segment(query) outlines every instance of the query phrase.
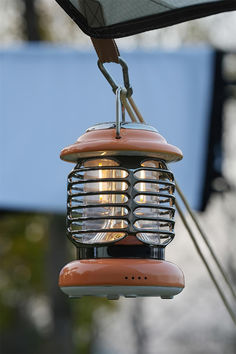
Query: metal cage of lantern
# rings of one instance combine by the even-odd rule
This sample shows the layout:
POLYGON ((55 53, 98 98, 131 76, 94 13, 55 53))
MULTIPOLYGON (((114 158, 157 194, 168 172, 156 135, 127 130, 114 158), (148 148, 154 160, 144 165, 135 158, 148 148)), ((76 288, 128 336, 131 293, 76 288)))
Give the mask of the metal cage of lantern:
MULTIPOLYGON (((70 240, 78 247, 110 244, 124 238, 129 235, 134 235, 143 243, 164 248, 174 238, 174 216, 175 210, 173 206, 175 201, 174 192, 175 187, 173 174, 168 170, 164 161, 159 159, 151 158, 145 158, 142 156, 122 156, 110 157, 106 156, 107 159, 115 161, 118 165, 114 166, 104 166, 84 167, 89 159, 81 159, 76 166, 68 176, 67 233, 70 240), (125 177, 119 178, 115 177, 111 178, 85 178, 86 173, 100 171, 125 171, 125 177), (123 208, 123 215, 117 215, 114 211, 112 215, 86 216, 86 211, 91 208, 101 208, 116 209, 123 208), (97 203, 85 202, 89 195, 98 199, 101 194, 107 196, 119 196, 121 201, 97 203), (118 221, 122 221, 124 227, 115 227, 91 228, 91 222, 96 222, 107 221, 108 225, 111 220, 118 221), (96 191, 89 190, 89 185, 94 183, 98 185, 104 183, 111 182, 113 188, 101 191, 99 187, 96 191), (89 235, 103 235, 107 233, 110 235, 114 234, 113 240, 105 239, 101 241, 96 236, 90 240, 89 235), (160 178, 140 178, 142 171, 144 175, 154 174, 160 178), (148 167, 143 164, 154 161, 159 167, 148 167), (154 199, 155 203, 140 201, 141 197, 145 198, 154 199), (126 185, 125 189, 116 188, 120 184, 126 185), (147 189, 148 184, 153 185, 154 190, 147 189), (145 228, 145 223, 151 223, 152 227, 145 228), (148 210, 157 215, 149 216, 148 210), (141 183, 143 188, 137 188, 141 183), (143 208, 143 213, 137 212, 143 208)), ((102 157, 98 157, 97 161, 103 161, 102 157)), ((96 161, 96 157, 91 160, 96 161)))

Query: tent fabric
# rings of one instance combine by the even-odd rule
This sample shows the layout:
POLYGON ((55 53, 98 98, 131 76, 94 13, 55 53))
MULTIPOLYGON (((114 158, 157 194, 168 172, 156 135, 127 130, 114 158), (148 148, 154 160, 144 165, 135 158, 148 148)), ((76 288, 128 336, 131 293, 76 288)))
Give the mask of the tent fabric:
POLYGON ((150 30, 165 27, 190 20, 227 11, 236 10, 236 0, 144 0, 56 0, 68 14, 78 25, 85 33, 94 38, 118 38, 128 36, 150 30))

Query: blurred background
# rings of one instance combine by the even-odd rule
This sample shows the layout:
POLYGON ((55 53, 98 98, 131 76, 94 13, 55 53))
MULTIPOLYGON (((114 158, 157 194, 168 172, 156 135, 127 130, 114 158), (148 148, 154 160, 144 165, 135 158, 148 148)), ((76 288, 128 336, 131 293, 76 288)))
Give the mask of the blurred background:
MULTIPOLYGON (((75 259, 75 249, 65 237, 65 215, 61 212, 54 213, 55 209, 39 210, 14 206, 9 207, 1 203, 0 224, 0 354, 122 354, 166 354, 235 353, 236 347, 235 327, 224 307, 203 265, 178 217, 176 219, 176 238, 167 250, 167 259, 178 264, 185 273, 186 281, 186 289, 173 300, 149 299, 121 299, 117 301, 95 298, 84 298, 80 300, 70 300, 61 292, 57 285, 59 270, 69 261, 75 259)), ((208 46, 215 49, 222 54, 222 79, 224 83, 223 93, 224 97, 221 115, 221 129, 223 159, 220 174, 211 181, 213 185, 205 186, 203 198, 206 202, 198 213, 201 224, 208 234, 210 242, 234 286, 236 282, 235 236, 236 220, 235 210, 236 204, 236 124, 235 120, 236 112, 236 13, 232 12, 213 16, 117 40, 122 56, 133 51, 153 52, 160 50, 173 53, 183 47, 197 47, 208 46)), ((26 46, 46 43, 53 46, 69 47, 80 54, 93 53, 89 37, 85 35, 53 0, 0 0, 0 49, 2 62, 8 52, 26 46)), ((7 168, 15 178, 21 173, 20 166, 15 159, 8 158, 8 165, 1 165, 0 169, 7 168)), ((4 130, 4 110, 2 105, 0 109, 2 125, 0 129, 2 136, 6 134, 4 130)), ((234 306, 232 298, 225 287, 227 299, 234 306)), ((202 243, 205 254, 211 263, 210 256, 202 243)), ((220 274, 216 274, 224 289, 224 284, 220 274)), ((1 155, 7 155, 3 145, 1 155)), ((89 85, 92 78, 88 78, 88 82, 82 85, 89 85)), ((11 133, 4 138, 11 140, 11 133)), ((60 188, 66 190, 66 186, 62 184, 60 188)), ((59 146, 64 147, 60 140, 59 146)))

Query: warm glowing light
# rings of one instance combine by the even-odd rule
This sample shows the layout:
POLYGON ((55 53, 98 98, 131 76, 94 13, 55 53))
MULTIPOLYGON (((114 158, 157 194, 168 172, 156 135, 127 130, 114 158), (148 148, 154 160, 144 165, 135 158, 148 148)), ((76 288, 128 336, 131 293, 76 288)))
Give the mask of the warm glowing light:
POLYGON ((157 160, 148 160, 137 163, 134 169, 129 170, 121 166, 119 159, 100 157, 85 160, 78 164, 74 173, 74 179, 69 180, 71 184, 70 191, 72 196, 69 200, 71 211, 70 217, 74 219, 70 224, 70 231, 76 241, 89 244, 109 242, 120 240, 130 232, 130 224, 128 216, 132 209, 136 218, 133 222, 134 230, 138 239, 144 242, 154 244, 160 244, 162 238, 168 238, 173 226, 173 212, 172 208, 173 200, 172 196, 173 192, 172 174, 167 171, 164 163, 157 160), (136 192, 134 197, 131 197, 129 184, 136 192))
MULTIPOLYGON (((140 183, 140 191, 145 192, 145 185, 147 184, 143 183, 140 183)), ((146 201, 146 199, 144 195, 140 195, 140 203, 145 203, 146 201)), ((145 178, 145 171, 143 170, 141 170, 140 174, 140 178, 143 179, 145 178)))
POLYGON ((128 211, 124 206, 116 205, 126 203, 127 198, 123 192, 128 188, 127 182, 117 181, 117 179, 126 178, 128 174, 126 171, 119 168, 119 163, 112 159, 100 158, 84 161, 83 167, 87 168, 83 177, 83 190, 87 193, 83 200, 84 205, 89 207, 85 207, 83 211, 83 217, 87 218, 86 222, 81 224, 82 230, 90 230, 84 238, 83 242, 90 243, 98 242, 98 243, 114 241, 122 238, 126 235, 125 230, 127 228, 128 224, 126 220, 122 219, 123 216, 127 215, 128 211), (116 229, 124 229, 124 232, 116 231, 116 229), (91 230, 102 230, 98 232, 94 232, 91 230), (100 217, 100 219, 94 219, 94 217, 100 217), (104 217, 109 217, 111 218, 104 219, 104 217), (110 182, 106 180, 110 178, 110 182), (92 204, 95 207, 90 207, 92 204), (122 217, 120 219, 116 217, 122 217))
MULTIPOLYGON (((103 176, 103 170, 101 170, 103 169, 99 170, 99 179, 106 178, 106 176, 103 176)), ((99 191, 101 192, 103 191, 102 187, 102 183, 99 183, 99 191)), ((103 199, 102 193, 99 197, 100 202, 102 203, 103 199)), ((102 165, 101 161, 98 165, 99 167, 102 166, 102 165)))

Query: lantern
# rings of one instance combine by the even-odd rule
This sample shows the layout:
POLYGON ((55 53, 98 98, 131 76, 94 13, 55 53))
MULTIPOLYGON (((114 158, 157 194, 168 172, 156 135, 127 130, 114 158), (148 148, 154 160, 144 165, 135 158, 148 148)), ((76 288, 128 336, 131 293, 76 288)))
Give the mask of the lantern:
POLYGON ((66 265, 61 271, 59 278, 59 285, 63 292, 72 297, 79 297, 87 295, 106 296, 110 299, 116 299, 120 296, 130 297, 143 296, 159 296, 163 298, 170 298, 182 291, 184 284, 184 277, 182 272, 175 264, 165 261, 165 248, 172 240, 174 236, 174 205, 175 201, 174 192, 175 188, 173 175, 167 167, 166 163, 179 160, 183 157, 181 152, 178 148, 167 143, 165 139, 151 126, 144 124, 121 122, 119 126, 119 132, 115 123, 109 123, 99 124, 89 129, 72 145, 63 149, 61 153, 61 160, 77 163, 68 177, 67 234, 77 249, 77 260, 66 265))

